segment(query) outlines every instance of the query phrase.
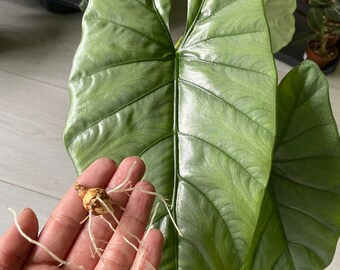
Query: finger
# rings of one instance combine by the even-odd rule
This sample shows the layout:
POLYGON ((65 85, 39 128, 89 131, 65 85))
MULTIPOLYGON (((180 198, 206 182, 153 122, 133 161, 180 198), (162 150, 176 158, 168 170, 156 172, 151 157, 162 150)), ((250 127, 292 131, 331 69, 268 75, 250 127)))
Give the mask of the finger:
MULTIPOLYGON (((110 197, 113 204, 115 218, 119 220, 128 201, 131 191, 126 192, 125 190, 128 190, 135 186, 142 178, 145 172, 145 164, 140 158, 136 157, 129 157, 122 161, 120 168, 113 177, 112 181, 109 182, 106 190, 110 197)), ((115 228, 117 225, 114 220, 111 220, 115 228)))
MULTIPOLYGON (((128 176, 132 186, 134 186, 142 177, 145 171, 145 166, 142 160, 137 157, 130 157, 123 160, 105 190, 111 190, 118 186, 126 180, 128 176)), ((98 261, 98 255, 94 259, 91 252, 92 244, 89 235, 89 231, 88 222, 84 225, 84 229, 80 233, 71 250, 67 257, 67 261, 71 261, 81 265, 86 265, 88 269, 94 268, 98 261)), ((104 248, 112 236, 113 232, 103 220, 98 217, 93 217, 92 220, 90 229, 95 238, 98 248, 104 248)), ((111 199, 116 205, 114 208, 114 213, 118 220, 119 219, 122 211, 117 205, 118 205, 124 208, 129 197, 125 192, 115 192, 110 195, 111 199)), ((114 220, 107 215, 104 216, 114 225, 114 220)))
MULTIPOLYGON (((71 187, 51 215, 39 237, 39 242, 50 249, 52 252, 60 258, 65 258, 65 257, 78 234, 82 226, 80 223, 88 214, 86 210, 84 209, 80 199, 74 187, 71 187)), ((100 158, 90 165, 77 180, 77 182, 83 185, 99 187, 105 187, 116 170, 116 165, 114 161, 108 158, 100 158)), ((36 246, 29 260, 29 264, 52 263, 56 262, 44 251, 36 246)))
POLYGON ((144 233, 155 197, 142 191, 153 192, 154 188, 150 182, 142 181, 136 185, 136 189, 132 193, 125 210, 121 218, 115 234, 112 237, 107 245, 100 261, 98 263, 96 270, 101 270, 111 268, 117 270, 130 269, 134 259, 136 251, 132 245, 138 248, 140 242, 135 238, 141 239, 144 233))
POLYGON ((138 251, 131 270, 153 270, 158 269, 160 264, 163 246, 163 235, 160 230, 156 229, 151 229, 142 242, 141 246, 138 251))
POLYGON ((34 265, 25 265, 25 267, 21 270, 60 270, 61 268, 57 266, 53 266, 45 264, 36 264, 34 265))
POLYGON ((141 180, 145 172, 145 164, 140 158, 136 157, 129 157, 124 159, 119 166, 119 168, 112 178, 112 181, 109 182, 106 188, 107 192, 109 193, 113 203, 117 205, 126 205, 129 198, 128 194, 132 192, 120 192, 123 190, 134 186, 137 182, 141 180), (122 187, 121 185, 125 183, 122 187), (116 188, 120 186, 120 188, 116 188))
MULTIPOLYGON (((18 270, 22 268, 33 247, 34 246, 21 236, 15 225, 12 225, 9 229, 1 239, 0 244, 0 269, 5 269, 18 270)), ((18 222, 23 232, 33 239, 37 239, 38 229, 38 221, 36 216, 32 210, 27 208, 20 214, 18 218, 18 222)))

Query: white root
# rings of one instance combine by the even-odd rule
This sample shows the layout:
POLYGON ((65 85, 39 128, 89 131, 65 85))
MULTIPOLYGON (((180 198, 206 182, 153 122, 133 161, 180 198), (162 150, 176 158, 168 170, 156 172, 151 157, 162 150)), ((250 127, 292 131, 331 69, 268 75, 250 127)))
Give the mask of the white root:
POLYGON ((164 197, 158 193, 145 190, 141 188, 133 187, 125 188, 126 183, 127 184, 131 184, 130 177, 131 174, 136 163, 136 161, 134 161, 134 162, 129 170, 129 171, 125 180, 114 188, 106 192, 108 194, 114 193, 121 192, 127 193, 134 190, 138 190, 146 194, 152 195, 157 197, 164 205, 172 222, 178 233, 182 238, 183 236, 178 227, 172 215, 168 205, 164 197))
POLYGON ((133 187, 131 188, 119 190, 113 189, 107 192, 107 194, 122 192, 127 192, 131 191, 136 190, 140 191, 146 194, 152 195, 161 200, 165 207, 174 226, 180 236, 183 237, 183 236, 176 223, 172 215, 168 205, 164 197, 158 193, 145 190, 141 188, 135 187, 133 187))
POLYGON ((84 266, 73 264, 75 263, 65 261, 60 258, 45 246, 40 243, 37 241, 31 238, 26 234, 23 231, 18 221, 16 212, 13 209, 9 208, 7 209, 13 214, 14 220, 15 225, 19 233, 29 242, 40 247, 41 248, 47 253, 56 261, 59 263, 59 267, 60 266, 64 265, 69 267, 75 269, 85 270, 84 266))
MULTIPOLYGON (((112 225, 104 216, 100 216, 100 219, 101 217, 103 221, 107 223, 111 230, 112 230, 115 234, 116 230, 112 225)), ((138 248, 130 241, 124 236, 122 235, 124 241, 127 243, 133 248, 137 251, 138 251, 138 248)))
MULTIPOLYGON (((92 211, 89 211, 88 230, 89 236, 93 249, 93 254, 96 254, 100 259, 101 257, 101 252, 99 248, 98 249, 97 245, 95 241, 95 238, 92 232, 92 227, 91 229, 92 223, 92 211)), ((93 257, 94 259, 94 256, 93 257)))
MULTIPOLYGON (((97 198, 106 209, 111 216, 113 218, 117 225, 120 225, 120 222, 114 214, 106 204, 101 198, 97 198)), ((122 229, 132 237, 132 238, 136 239, 139 244, 140 244, 140 240, 137 236, 133 234, 128 230, 121 226, 121 230, 122 229)), ((138 251, 138 248, 132 243, 124 236, 122 234, 122 236, 124 240, 125 241, 136 250, 138 251)), ((116 231, 113 227, 112 224, 108 221, 102 216, 103 219, 107 221, 111 225, 110 227, 113 232, 117 232, 116 231)))
MULTIPOLYGON (((140 269, 140 265, 142 261, 144 254, 145 249, 144 251, 143 243, 141 246, 141 254, 139 255, 136 267, 137 270, 140 269)), ((159 205, 159 201, 155 206, 152 216, 150 220, 150 225, 154 222, 157 212, 159 205)), ((152 227, 150 226, 149 226, 143 237, 142 244, 144 239, 146 239, 152 227)), ((148 264, 149 265, 151 270, 156 270, 153 265, 149 263, 145 260, 148 264)))
POLYGON ((134 161, 130 168, 126 177, 123 182, 122 182, 113 189, 113 190, 117 190, 124 187, 124 189, 126 185, 130 184, 130 188, 131 186, 131 182, 130 177, 134 167, 135 167, 135 166, 137 162, 135 161, 134 161))

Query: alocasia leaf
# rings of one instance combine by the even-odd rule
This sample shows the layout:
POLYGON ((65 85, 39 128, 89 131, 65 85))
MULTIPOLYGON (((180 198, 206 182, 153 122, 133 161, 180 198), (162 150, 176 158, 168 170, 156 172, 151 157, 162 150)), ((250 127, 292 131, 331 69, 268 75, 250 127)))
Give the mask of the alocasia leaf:
POLYGON ((296 8, 296 0, 264 0, 266 14, 271 36, 272 44, 272 49, 274 53, 279 51, 282 48, 288 44, 291 40, 295 31, 295 19, 293 14, 296 8))
POLYGON ((167 23, 170 1, 98 0, 89 3, 83 19, 83 37, 75 58, 70 80, 71 106, 65 132, 66 146, 78 172, 83 171, 95 158, 108 155, 119 162, 125 156, 140 155, 148 166, 146 178, 151 180, 158 191, 172 202, 172 212, 184 237, 179 238, 164 210, 160 211, 156 223, 165 233, 165 245, 161 269, 239 269, 250 249, 263 195, 269 176, 275 132, 275 99, 276 73, 271 51, 268 31, 261 0, 223 0, 189 1, 187 31, 177 51, 171 40, 167 23))
POLYGON ((336 125, 330 107, 328 92, 328 86, 325 76, 314 63, 308 61, 293 69, 283 80, 280 84, 278 92, 277 116, 278 126, 274 157, 270 181, 262 206, 261 215, 253 247, 254 253, 246 269, 323 269, 331 262, 340 231, 340 141, 336 125))

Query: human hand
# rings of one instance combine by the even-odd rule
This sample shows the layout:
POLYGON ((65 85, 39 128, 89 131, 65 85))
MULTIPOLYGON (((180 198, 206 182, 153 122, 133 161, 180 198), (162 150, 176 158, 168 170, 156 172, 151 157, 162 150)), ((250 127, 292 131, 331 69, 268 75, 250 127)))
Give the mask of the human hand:
MULTIPOLYGON (((120 221, 115 233, 109 229, 107 224, 100 218, 93 218, 91 225, 92 231, 97 240, 97 246, 103 250, 100 260, 97 255, 93 258, 90 247, 91 243, 87 225, 79 223, 88 215, 76 191, 72 186, 53 212, 39 236, 38 242, 49 248, 52 252, 60 258, 75 265, 83 265, 85 269, 106 270, 111 269, 116 270, 137 269, 137 264, 139 269, 157 269, 159 265, 162 251, 163 241, 162 233, 158 230, 152 228, 137 251, 124 238, 124 237, 134 245, 138 247, 139 243, 132 235, 142 240, 155 196, 148 195, 140 190, 154 191, 153 185, 146 181, 139 182, 145 171, 144 163, 138 157, 130 157, 122 161, 119 167, 110 159, 102 158, 97 160, 76 179, 79 184, 91 187, 99 187, 111 190, 124 181, 129 173, 132 187, 136 185, 137 189, 133 190, 130 197, 125 193, 114 193, 110 196, 114 205, 114 214, 120 221), (132 164, 135 164, 131 170, 132 164)), ((30 243, 19 234, 14 224, 0 239, 0 270, 45 270, 60 269, 57 262, 41 248, 30 243)), ((25 209, 17 219, 23 231, 32 239, 37 239, 38 229, 37 217, 31 209, 25 209)))

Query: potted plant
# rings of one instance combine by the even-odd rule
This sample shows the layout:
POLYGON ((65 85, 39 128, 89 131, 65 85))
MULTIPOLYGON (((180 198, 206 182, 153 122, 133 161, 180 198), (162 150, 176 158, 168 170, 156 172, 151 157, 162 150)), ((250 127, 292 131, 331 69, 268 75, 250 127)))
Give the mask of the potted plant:
POLYGON ((324 68, 338 58, 338 51, 336 44, 340 31, 340 3, 336 0, 309 0, 308 3, 311 7, 307 14, 307 22, 313 32, 307 34, 308 45, 306 50, 307 58, 308 59, 312 60, 318 64, 320 68, 324 68))

